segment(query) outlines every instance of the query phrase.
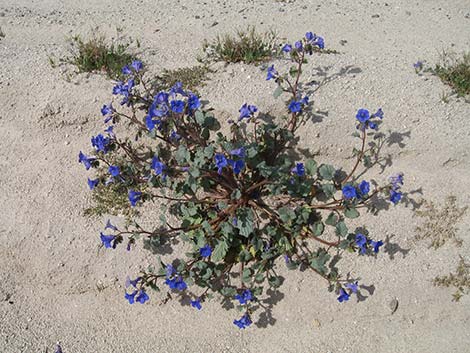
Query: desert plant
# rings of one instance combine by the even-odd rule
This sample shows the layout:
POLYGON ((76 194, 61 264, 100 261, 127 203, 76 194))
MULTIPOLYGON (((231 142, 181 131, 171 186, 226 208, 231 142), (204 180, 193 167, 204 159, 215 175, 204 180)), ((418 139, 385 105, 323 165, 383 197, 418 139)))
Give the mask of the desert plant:
POLYGON ((70 56, 62 61, 75 65, 80 72, 104 72, 109 77, 113 79, 119 79, 123 77, 124 72, 122 72, 123 67, 128 63, 136 59, 136 54, 130 51, 131 41, 119 36, 117 39, 109 41, 104 35, 95 33, 89 38, 85 39, 78 35, 73 36, 69 39, 70 45, 70 56))
POLYGON ((125 297, 131 304, 149 301, 148 287, 159 291, 165 287, 200 311, 204 302, 218 293, 225 306, 235 306, 244 313, 233 323, 242 329, 251 325, 254 311, 265 307, 266 299, 284 282, 276 270, 280 259, 289 269, 310 268, 326 281, 329 290, 337 293, 339 302, 344 302, 361 291, 357 278, 341 275, 337 264, 344 254, 355 253, 361 256, 376 256, 383 242, 372 237, 365 227, 353 227, 347 223, 373 207, 374 201, 386 197, 393 205, 400 201, 403 176, 396 174, 382 187, 377 182, 357 179, 367 170, 367 162, 373 153, 368 147, 368 139, 375 136, 384 116, 381 108, 372 114, 364 108, 357 111, 354 135, 360 139, 360 149, 353 149, 356 158, 348 173, 329 164, 322 164, 298 154, 296 133, 307 121, 310 102, 301 85, 302 68, 315 47, 323 47, 323 39, 310 32, 294 45, 285 44, 282 52, 294 63, 288 74, 280 74, 272 64, 268 69, 266 79, 277 83, 276 96, 287 96, 285 115, 275 119, 263 119, 256 106, 246 103, 241 106, 238 118, 228 121, 230 132, 224 135, 221 125, 210 111, 205 110, 198 96, 187 90, 179 83, 165 91, 155 91, 149 83, 140 62, 131 63, 128 79, 113 87, 113 94, 120 97, 117 109, 113 103, 104 105, 101 111, 108 126, 103 134, 92 137, 93 154, 79 153, 79 161, 88 169, 95 168, 97 173, 94 179, 88 179, 89 188, 104 193, 122 192, 129 200, 127 208, 150 215, 156 224, 144 228, 130 212, 123 227, 108 222, 100 236, 104 248, 115 249, 122 243, 130 250, 139 238, 144 238, 146 247, 157 250, 163 245, 175 246, 175 242, 184 242, 186 251, 184 256, 162 258, 127 283, 125 297), (128 127, 118 133, 113 129, 124 119, 136 130, 130 137, 128 127))
POLYGON ((455 92, 458 96, 464 96, 470 94, 470 52, 463 53, 461 57, 454 53, 443 51, 440 56, 440 61, 433 67, 427 67, 423 61, 419 61, 414 64, 414 67, 417 73, 428 72, 437 76, 445 83, 452 87, 455 92))
POLYGON ((466 263, 464 259, 461 257, 455 273, 451 273, 445 276, 439 276, 434 279, 433 282, 435 286, 444 287, 454 287, 456 290, 453 295, 453 301, 459 301, 462 296, 470 291, 470 264, 466 263))
POLYGON ((204 65, 198 65, 200 66, 187 67, 170 70, 164 69, 162 73, 158 79, 160 86, 168 88, 174 86, 178 82, 184 82, 186 87, 191 91, 196 92, 198 88, 203 87, 208 79, 208 74, 212 72, 208 66, 204 65))
POLYGON ((261 33, 257 32, 255 27, 250 27, 246 30, 237 30, 236 35, 228 34, 218 36, 211 42, 205 41, 203 44, 203 51, 207 54, 209 58, 218 61, 224 61, 230 63, 240 62, 251 63, 256 63, 269 60, 277 53, 276 38, 276 33, 272 31, 261 33))

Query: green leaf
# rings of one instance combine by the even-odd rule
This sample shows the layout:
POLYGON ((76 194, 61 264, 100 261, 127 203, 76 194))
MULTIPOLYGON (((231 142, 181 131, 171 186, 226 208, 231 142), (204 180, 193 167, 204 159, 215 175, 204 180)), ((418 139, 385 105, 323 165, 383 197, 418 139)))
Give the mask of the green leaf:
POLYGON ((334 185, 330 183, 326 183, 326 184, 321 185, 321 188, 324 194, 329 198, 330 198, 336 193, 336 189, 334 185))
POLYGON ((220 292, 221 294, 226 297, 231 297, 235 296, 237 292, 235 288, 231 287, 225 287, 220 290, 220 292))
POLYGON ((278 210, 279 215, 281 219, 284 223, 290 223, 291 220, 295 219, 296 215, 294 211, 291 208, 287 207, 283 207, 278 210))
POLYGON ((321 165, 318 171, 321 177, 326 180, 332 180, 334 177, 336 171, 334 167, 330 165, 322 164, 324 165, 321 165))
POLYGON ((205 118, 204 114, 200 111, 198 109, 195 113, 195 117, 198 124, 202 126, 204 122, 205 118))
POLYGON ((237 212, 237 227, 239 230, 239 234, 245 237, 248 237, 253 231, 253 217, 251 209, 245 208, 240 208, 237 212))
POLYGON ((357 208, 352 207, 350 208, 346 208, 346 210, 344 212, 345 217, 353 219, 359 217, 360 214, 359 213, 356 209, 357 208))
POLYGON ((272 277, 268 277, 268 281, 269 285, 275 288, 281 287, 280 286, 282 282, 281 279, 277 276, 270 276, 272 277))
POLYGON ((247 268, 246 267, 243 271, 242 276, 242 281, 245 282, 245 283, 250 281, 251 279, 252 273, 251 269, 247 268))
POLYGON ((321 236, 323 234, 324 230, 324 226, 323 222, 315 222, 311 227, 314 235, 317 236, 321 236))
POLYGON ((178 163, 181 164, 189 163, 190 161, 190 154, 188 150, 182 145, 180 145, 178 149, 175 153, 175 157, 178 163))
POLYGON ((224 240, 219 240, 214 248, 214 250, 212 254, 211 259, 213 262, 217 262, 222 260, 226 255, 229 247, 228 246, 227 242, 224 240))
POLYGON ((317 172, 317 164, 315 160, 308 160, 305 165, 305 167, 307 174, 314 176, 317 172))
POLYGON ((346 225, 343 221, 341 221, 337 223, 336 228, 336 233, 339 235, 344 237, 345 236, 348 234, 348 229, 346 225))
POLYGON ((327 271, 326 264, 330 258, 331 257, 325 249, 322 248, 321 247, 310 261, 310 265, 316 270, 322 274, 325 274, 327 271))
POLYGON ((279 84, 273 93, 273 97, 276 99, 280 97, 284 91, 282 87, 279 84))
POLYGON ((335 226, 338 221, 338 217, 336 213, 333 212, 329 214, 329 215, 325 221, 326 224, 331 226, 335 226))

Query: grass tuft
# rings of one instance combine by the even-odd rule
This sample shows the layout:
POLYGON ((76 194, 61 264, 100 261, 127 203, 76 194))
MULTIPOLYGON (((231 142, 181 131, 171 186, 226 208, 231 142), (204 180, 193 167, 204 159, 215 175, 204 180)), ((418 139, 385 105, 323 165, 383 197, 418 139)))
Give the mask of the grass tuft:
POLYGON ((429 247, 436 249, 444 245, 448 240, 452 241, 456 246, 461 246, 462 240, 457 235, 457 229, 456 224, 463 216, 467 210, 468 207, 457 208, 455 196, 448 196, 445 204, 441 209, 437 209, 433 202, 425 201, 423 205, 424 209, 415 211, 416 215, 425 219, 424 223, 416 228, 417 232, 416 239, 420 240, 425 239, 429 239, 430 243, 429 247))
POLYGON ((446 276, 441 276, 434 278, 433 283, 435 286, 442 287, 453 287, 457 290, 453 295, 453 301, 459 301, 461 297, 465 294, 470 292, 470 264, 467 264, 461 256, 461 258, 455 273, 451 273, 446 276))
POLYGON ((238 30, 235 35, 227 34, 219 36, 212 42, 203 42, 203 49, 209 58, 218 61, 223 61, 230 63, 244 62, 249 64, 252 63, 257 63, 270 60, 278 51, 276 44, 277 34, 273 31, 262 33, 257 32, 255 28, 251 26, 246 30, 238 30))
POLYGON ((470 94, 470 52, 464 53, 462 57, 458 57, 454 54, 449 53, 444 51, 441 55, 440 63, 430 70, 434 74, 438 76, 443 82, 449 85, 454 89, 458 96, 462 96, 470 94))
POLYGON ((194 92, 197 92, 197 88, 204 87, 206 82, 208 79, 208 73, 214 72, 206 66, 199 65, 197 66, 182 68, 171 70, 165 69, 162 74, 158 77, 159 83, 162 87, 162 89, 167 89, 173 86, 177 82, 182 82, 186 88, 194 92))
POLYGON ((71 49, 70 47, 71 57, 63 61, 72 64, 76 66, 80 72, 104 72, 109 77, 113 79, 119 79, 122 77, 121 68, 125 65, 136 59, 136 55, 130 51, 131 41, 126 41, 121 37, 109 43, 104 35, 94 34, 91 38, 85 39, 78 35, 74 36, 70 39, 71 49))

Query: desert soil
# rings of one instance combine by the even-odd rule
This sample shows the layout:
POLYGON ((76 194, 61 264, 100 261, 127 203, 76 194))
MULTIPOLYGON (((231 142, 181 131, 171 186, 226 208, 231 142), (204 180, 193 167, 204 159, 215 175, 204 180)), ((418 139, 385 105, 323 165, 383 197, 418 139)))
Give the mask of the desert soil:
MULTIPOLYGON (((470 259, 470 217, 467 213, 457 225, 463 244, 460 248, 450 243, 437 250, 429 249, 427 241, 415 241, 416 227, 423 221, 414 214, 423 199, 442 204, 448 195, 456 195, 458 206, 470 204, 470 104, 452 95, 446 105, 440 97, 452 91, 431 75, 416 76, 412 64, 421 58, 435 64, 442 48, 460 52, 470 49, 470 0, 365 1, 299 0, 280 2, 272 0, 257 1, 57 0, 0 0, 0 26, 5 35, 0 42, 0 352, 53 352, 56 341, 60 341, 64 353, 117 352, 470 352, 470 296, 465 296, 457 303, 451 301, 452 290, 433 287, 432 278, 454 271, 460 255, 470 259), (150 72, 195 65, 203 40, 252 24, 261 30, 273 29, 291 42, 310 30, 324 36, 328 46, 341 54, 316 56, 306 67, 305 78, 318 82, 326 78, 328 82, 314 93, 315 118, 301 131, 304 146, 319 154, 317 160, 347 167, 352 164, 350 149, 358 142, 351 137, 356 109, 382 107, 386 115, 381 129, 390 136, 382 151, 392 158, 384 171, 377 167, 371 173, 381 183, 393 172, 405 173, 407 201, 376 215, 366 215, 363 221, 377 238, 390 239, 384 252, 375 258, 349 257, 342 268, 360 277, 363 284, 374 286, 366 301, 339 303, 313 272, 282 272, 287 278, 269 317, 262 317, 256 325, 241 332, 232 323, 239 313, 224 310, 216 301, 206 304, 200 313, 175 301, 161 306, 156 294, 146 305, 129 305, 123 298, 124 280, 155 261, 155 256, 141 249, 108 251, 99 248, 99 232, 107 218, 84 218, 83 209, 91 204, 85 169, 76 161, 79 150, 89 150, 89 138, 103 129, 100 107, 111 100, 112 81, 99 74, 79 74, 68 79, 66 72, 49 64, 48 56, 59 58, 67 55, 66 37, 75 34, 89 35, 96 26, 111 36, 118 25, 127 34, 141 40, 142 57, 150 72), (398 309, 392 314, 390 301, 398 300, 398 309)), ((260 67, 241 64, 216 66, 208 85, 200 90, 224 120, 235 115, 243 102, 255 104, 263 111, 279 113, 284 103, 272 98, 273 82, 266 82, 260 67)))

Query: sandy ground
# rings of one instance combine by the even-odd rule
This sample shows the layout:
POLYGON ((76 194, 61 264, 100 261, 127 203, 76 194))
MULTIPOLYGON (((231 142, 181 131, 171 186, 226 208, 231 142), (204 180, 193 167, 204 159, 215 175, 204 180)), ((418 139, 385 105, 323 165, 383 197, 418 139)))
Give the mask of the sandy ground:
MULTIPOLYGON (((52 352, 55 342, 60 341, 64 352, 470 352, 470 296, 463 297, 459 303, 451 302, 451 291, 434 287, 430 281, 436 276, 455 270, 459 255, 470 256, 469 214, 457 226, 464 245, 459 249, 449 243, 437 251, 429 249, 426 242, 414 242, 415 226, 421 221, 413 213, 422 198, 440 203, 449 194, 457 195, 459 206, 470 202, 470 104, 454 97, 448 105, 440 101, 441 92, 451 92, 437 78, 416 76, 411 64, 421 58, 435 63, 440 49, 468 50, 470 46, 470 0, 436 1, 367 1, 297 0, 282 4, 273 0, 253 1, 63 0, 0 0, 0 25, 5 35, 0 44, 0 352, 52 352), (77 151, 88 147, 90 136, 103 128, 98 108, 110 99, 112 83, 101 75, 79 75, 68 83, 59 69, 49 66, 48 55, 65 56, 67 34, 87 33, 97 25, 110 34, 116 25, 142 41, 143 58, 151 71, 195 65, 202 40, 253 23, 260 29, 273 28, 291 41, 311 30, 324 36, 328 47, 339 50, 341 54, 319 56, 306 67, 306 77, 313 80, 330 79, 315 95, 316 123, 308 124, 301 133, 305 146, 319 153, 318 161, 332 161, 339 165, 352 165, 348 152, 355 142, 350 136, 356 109, 383 107, 386 116, 383 130, 395 131, 383 151, 392 156, 392 164, 382 174, 379 168, 371 172, 382 182, 391 172, 404 171, 410 199, 416 200, 363 219, 378 238, 389 237, 394 245, 375 259, 349 258, 343 268, 361 276, 362 283, 376 286, 374 292, 364 302, 339 304, 320 279, 310 272, 290 272, 269 320, 261 319, 257 326, 241 332, 231 322, 238 313, 223 310, 217 302, 208 303, 200 313, 175 301, 163 306, 155 299, 144 306, 130 306, 123 298, 123 280, 154 261, 155 256, 138 248, 132 252, 99 250, 99 231, 106 219, 89 219, 82 216, 82 210, 91 203, 84 168, 77 163, 77 151), (388 303, 395 297, 400 304, 392 315, 388 303)), ((236 112, 246 100, 266 111, 279 112, 283 102, 272 100, 273 83, 265 81, 259 68, 246 65, 219 66, 202 93, 225 118, 236 112)))

